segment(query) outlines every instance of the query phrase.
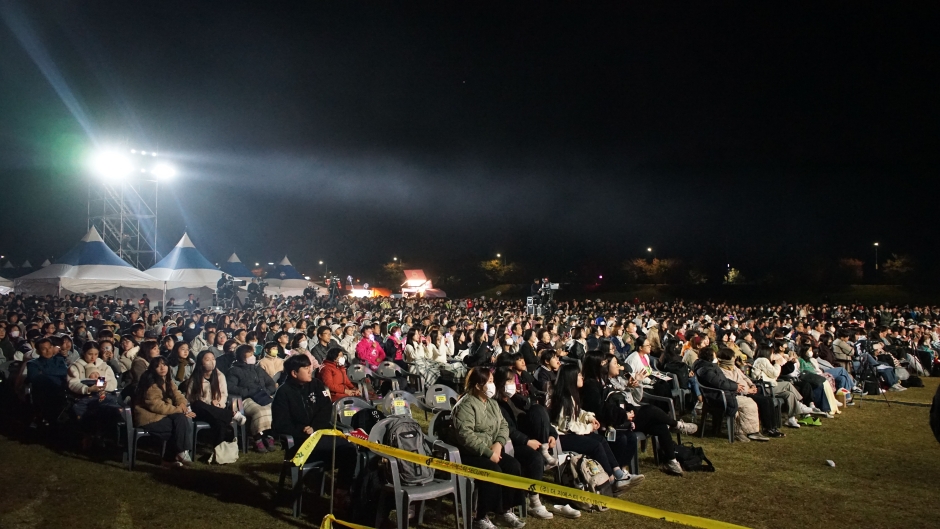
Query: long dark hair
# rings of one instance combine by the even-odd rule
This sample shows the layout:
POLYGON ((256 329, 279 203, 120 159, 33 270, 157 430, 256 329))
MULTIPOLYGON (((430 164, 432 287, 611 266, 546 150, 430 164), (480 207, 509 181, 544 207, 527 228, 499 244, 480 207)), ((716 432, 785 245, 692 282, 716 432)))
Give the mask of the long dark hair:
POLYGON ((515 381, 515 373, 510 365, 496 368, 493 377, 496 390, 496 396, 500 401, 508 397, 505 392, 505 386, 508 381, 511 380, 515 381))
POLYGON ((164 398, 172 398, 172 388, 175 387, 171 376, 169 370, 164 377, 159 376, 156 371, 160 364, 166 365, 169 367, 165 358, 160 355, 150 360, 147 370, 142 374, 138 383, 135 400, 138 405, 142 403, 147 392, 151 386, 156 385, 161 389, 164 398))
POLYGON ((606 365, 602 365, 607 353, 596 350, 593 350, 586 353, 583 359, 583 375, 586 380, 593 380, 602 381, 606 378, 607 372, 606 365))
POLYGON ((571 363, 566 363, 560 367, 556 381, 552 388, 549 413, 553 423, 556 423, 563 412, 566 417, 576 418, 577 413, 580 409, 580 394, 577 384, 577 378, 581 368, 577 364, 571 363))
POLYGON ((485 385, 488 381, 492 372, 489 368, 477 366, 470 369, 465 379, 464 390, 464 394, 467 395, 472 394, 473 390, 479 385, 485 385))
MULTIPOLYGON (((213 352, 209 350, 205 350, 200 352, 196 359, 196 364, 192 374, 187 382, 186 397, 189 402, 195 402, 201 399, 202 393, 202 382, 205 378, 206 372, 202 362, 205 356, 210 355, 215 356, 213 352)), ((218 369, 214 368, 209 376, 211 395, 212 400, 221 400, 221 392, 218 369)))
POLYGON ((176 367, 180 364, 179 351, 185 345, 190 351, 190 355, 186 356, 188 361, 192 361, 191 353, 191 349, 190 344, 184 341, 180 341, 175 343, 171 354, 168 359, 168 366, 172 367, 176 367))

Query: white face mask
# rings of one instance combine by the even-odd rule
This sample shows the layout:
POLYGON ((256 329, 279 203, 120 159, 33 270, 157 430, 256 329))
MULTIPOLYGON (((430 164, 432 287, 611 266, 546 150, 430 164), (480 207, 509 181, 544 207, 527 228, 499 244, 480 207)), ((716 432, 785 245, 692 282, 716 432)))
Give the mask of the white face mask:
POLYGON ((369 340, 374 342, 375 340, 375 336, 370 334, 368 337, 369 340))
POLYGON ((338 366, 344 366, 346 362, 346 360, 344 356, 340 356, 342 357, 337 358, 336 362, 338 366))
POLYGON ((248 343, 252 346, 256 346, 258 343, 257 341, 253 341, 248 343))
POLYGON ((308 344, 308 341, 301 341, 300 343, 299 341, 299 345, 302 349, 306 349, 308 344))
POLYGON ((808 358, 812 358, 813 357, 813 353, 814 352, 810 351, 806 353, 808 358))
POLYGON ((488 398, 492 398, 495 396, 496 392, 495 384, 491 382, 485 385, 485 396, 488 398))
POLYGON ((193 323, 192 323, 188 325, 189 329, 195 329, 196 325, 193 323))
POLYGON ((396 331, 394 334, 394 336, 398 339, 402 338, 401 337, 401 333, 400 331, 396 331))
POLYGON ((252 355, 247 358, 246 358, 245 362, 250 365, 251 365, 255 364, 257 360, 255 356, 253 355, 252 355))
POLYGON ((507 383, 504 388, 505 393, 510 397, 514 395, 516 392, 516 387, 515 383, 507 383))
POLYGON ((490 336, 496 335, 495 334, 495 328, 490 328, 488 332, 490 336))
POLYGON ((19 331, 11 331, 10 334, 11 337, 15 338, 19 337, 20 334, 19 331))
POLYGON ((294 334, 296 331, 295 327, 290 329, 289 329, 286 331, 290 334, 294 334))

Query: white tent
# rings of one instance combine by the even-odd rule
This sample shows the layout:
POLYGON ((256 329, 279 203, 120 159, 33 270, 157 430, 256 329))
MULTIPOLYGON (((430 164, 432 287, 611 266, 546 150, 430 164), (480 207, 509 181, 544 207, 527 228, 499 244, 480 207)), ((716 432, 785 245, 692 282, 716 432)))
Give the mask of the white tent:
POLYGON ((188 235, 184 233, 182 238, 170 253, 146 272, 158 280, 165 282, 166 292, 166 299, 175 298, 180 304, 191 294, 200 299, 204 307, 209 305, 222 272, 203 256, 194 246, 188 235))
POLYGON ((5 295, 13 291, 13 281, 2 277, 0 277, 0 295, 5 295))
POLYGON ((149 296, 162 292, 162 283, 145 273, 136 269, 120 258, 104 243, 96 229, 93 226, 77 245, 59 259, 56 263, 14 280, 15 292, 30 295, 59 295, 71 293, 103 293, 124 298, 135 298, 146 292, 149 296))
POLYGON ((51 265, 51 261, 50 263, 49 259, 46 259, 40 266, 43 268, 47 267, 51 265))
POLYGON ((223 272, 238 279, 249 281, 254 278, 253 274, 247 268, 240 260, 234 252, 228 259, 226 263, 222 265, 222 272, 223 272))
POLYGON ((273 273, 265 281, 269 284, 265 289, 265 295, 281 296, 282 295, 287 297, 303 295, 303 291, 309 285, 317 289, 320 295, 327 295, 326 289, 304 278, 292 265, 286 256, 278 265, 273 273))

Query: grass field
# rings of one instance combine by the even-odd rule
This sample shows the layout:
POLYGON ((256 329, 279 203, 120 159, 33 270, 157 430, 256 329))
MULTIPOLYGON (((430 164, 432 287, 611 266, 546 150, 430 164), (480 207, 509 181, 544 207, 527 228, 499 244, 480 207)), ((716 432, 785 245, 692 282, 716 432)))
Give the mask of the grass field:
MULTIPOLYGON (((925 379, 926 386, 888 397, 912 404, 888 404, 871 397, 818 428, 786 429, 787 437, 766 443, 728 444, 726 440, 710 437, 699 440, 718 471, 712 474, 687 474, 684 478, 669 477, 655 470, 650 456, 641 459, 641 470, 648 476, 644 484, 624 498, 648 506, 759 528, 799 527, 866 528, 937 528, 940 518, 936 492, 940 468, 940 448, 928 426, 929 403, 940 379, 925 379), (835 460, 836 468, 827 467, 826 459, 835 460)), ((121 466, 119 453, 106 453, 97 458, 79 455, 70 440, 31 439, 28 434, 14 429, 0 436, 0 527, 5 529, 70 527, 119 529, 159 527, 317 527, 329 504, 310 493, 302 519, 291 519, 288 505, 274 505, 273 496, 280 466, 280 454, 247 454, 234 465, 219 467, 198 463, 186 470, 164 470, 154 464, 158 458, 154 453, 142 453, 140 465, 131 473, 121 466)), ((552 529, 588 523, 597 528, 631 527, 648 528, 679 527, 662 521, 612 511, 600 514, 586 514, 577 522, 557 518, 551 521, 529 520, 528 527, 552 529)), ((435 528, 453 528, 450 504, 434 507, 442 515, 425 522, 435 528)))

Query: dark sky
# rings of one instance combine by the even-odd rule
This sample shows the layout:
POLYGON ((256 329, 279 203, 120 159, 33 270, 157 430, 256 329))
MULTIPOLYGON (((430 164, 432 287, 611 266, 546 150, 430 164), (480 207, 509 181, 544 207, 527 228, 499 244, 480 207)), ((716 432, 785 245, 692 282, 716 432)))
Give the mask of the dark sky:
POLYGON ((746 3, 710 3, 708 7, 658 3, 656 9, 634 5, 456 2, 269 2, 117 1, 69 2, 0 0, 0 252, 18 261, 62 255, 85 230, 86 157, 97 148, 123 144, 158 151, 174 161, 181 175, 161 191, 160 250, 166 253, 186 229, 209 260, 222 261, 235 249, 245 262, 277 260, 286 253, 303 273, 315 272, 317 259, 325 259, 341 273, 365 274, 395 254, 429 269, 444 261, 478 261, 501 252, 535 270, 547 273, 589 261, 613 266, 654 246, 658 255, 736 264, 747 272, 817 255, 872 259, 872 243, 880 240, 882 252, 899 252, 936 262, 937 189, 940 70, 937 10, 915 10, 918 5, 798 4, 756 8, 746 3))

